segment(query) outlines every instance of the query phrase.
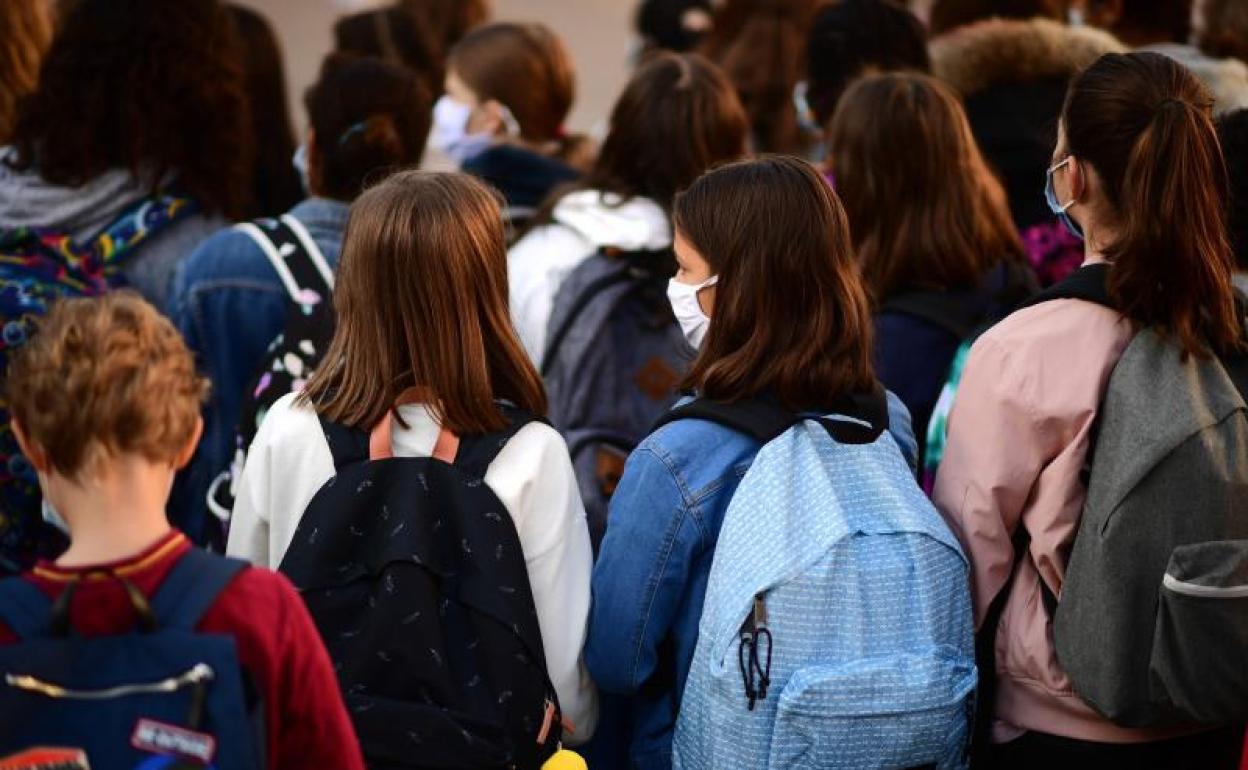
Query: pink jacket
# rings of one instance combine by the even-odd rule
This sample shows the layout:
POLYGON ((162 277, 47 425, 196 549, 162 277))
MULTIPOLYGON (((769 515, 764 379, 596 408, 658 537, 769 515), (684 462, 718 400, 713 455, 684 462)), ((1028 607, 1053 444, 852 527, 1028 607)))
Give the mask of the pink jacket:
POLYGON ((1055 300, 1020 311, 984 335, 972 349, 949 422, 948 441, 934 491, 934 502, 966 550, 972 565, 972 584, 977 626, 1006 582, 1013 562, 1012 534, 1021 523, 1031 536, 1030 550, 1012 586, 996 639, 996 656, 999 679, 993 740, 1002 743, 1032 730, 1081 740, 1122 743, 1158 740, 1176 732, 1118 728, 1092 710, 1074 692, 1055 655, 1049 618, 1042 602, 1040 579, 1059 596, 1086 494, 1081 472, 1087 455, 1091 428, 1110 376, 1133 335, 1130 324, 1113 311, 1094 304, 1072 300, 1055 300))

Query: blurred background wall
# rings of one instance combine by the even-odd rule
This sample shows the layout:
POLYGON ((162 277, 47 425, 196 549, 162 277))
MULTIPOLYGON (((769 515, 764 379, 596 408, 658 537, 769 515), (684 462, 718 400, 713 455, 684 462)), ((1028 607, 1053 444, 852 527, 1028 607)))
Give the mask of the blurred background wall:
MULTIPOLYGON (((554 29, 567 44, 576 62, 578 78, 578 99, 568 127, 576 131, 587 131, 605 119, 615 98, 628 76, 630 47, 634 40, 632 33, 633 0, 494 0, 495 16, 499 20, 541 21, 554 29)), ((302 105, 302 92, 314 79, 321 59, 331 46, 331 29, 335 18, 352 11, 383 4, 372 0, 239 0, 266 15, 278 31, 285 52, 292 105, 292 116, 301 130, 306 118, 302 105)))

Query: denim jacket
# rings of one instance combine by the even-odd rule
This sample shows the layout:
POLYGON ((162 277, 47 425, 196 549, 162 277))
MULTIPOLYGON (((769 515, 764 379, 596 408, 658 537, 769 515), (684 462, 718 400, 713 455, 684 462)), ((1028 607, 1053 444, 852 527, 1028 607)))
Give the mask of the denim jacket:
MULTIPOLYGON (((733 495, 761 446, 753 439, 716 423, 685 419, 665 426, 647 438, 631 455, 611 501, 608 525, 592 580, 593 602, 585 651, 587 665, 604 698, 604 713, 620 710, 619 719, 601 720, 592 755, 597 767, 625 767, 649 770, 671 768, 672 739, 683 691, 695 649, 705 592, 719 531, 733 495), (631 730, 631 735, 619 735, 618 730, 631 730)), ((906 406, 889 393, 890 430, 912 467, 918 450, 906 406)))
MULTIPOLYGON (((204 412, 205 429, 201 445, 190 466, 181 474, 169 507, 175 521, 197 542, 203 542, 208 515, 205 497, 213 478, 227 466, 234 453, 235 432, 246 387, 263 361, 267 349, 284 327, 288 294, 275 270, 256 243, 247 235, 233 228, 220 231, 206 240, 177 268, 167 311, 197 357, 202 372, 210 378, 213 387, 204 412)), ((297 204, 289 213, 305 226, 331 267, 336 268, 349 206, 334 200, 312 198, 297 204)))

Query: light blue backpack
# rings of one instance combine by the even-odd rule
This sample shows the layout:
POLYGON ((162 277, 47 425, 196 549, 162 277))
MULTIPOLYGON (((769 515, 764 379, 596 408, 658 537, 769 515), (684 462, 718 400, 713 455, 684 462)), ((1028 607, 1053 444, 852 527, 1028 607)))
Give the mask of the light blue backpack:
POLYGON ((885 396, 882 391, 850 402, 833 417, 799 417, 760 402, 726 405, 695 400, 666 419, 710 419, 749 434, 764 444, 730 503, 716 546, 693 663, 685 688, 674 741, 674 767, 686 770, 737 768, 951 769, 967 767, 976 678, 968 563, 957 542, 918 486, 894 438, 889 433, 885 396))

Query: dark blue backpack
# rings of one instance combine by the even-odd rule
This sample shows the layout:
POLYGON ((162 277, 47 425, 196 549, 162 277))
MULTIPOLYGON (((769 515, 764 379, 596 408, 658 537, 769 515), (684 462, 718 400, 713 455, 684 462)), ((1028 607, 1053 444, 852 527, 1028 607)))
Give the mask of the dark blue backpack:
POLYGON ((214 768, 252 770, 263 768, 262 737, 248 709, 247 689, 232 636, 196 632, 195 626, 245 564, 192 548, 175 565, 149 603, 138 589, 121 576, 139 619, 138 628, 124 634, 86 638, 76 635, 69 622, 69 611, 76 584, 70 584, 55 602, 24 578, 10 578, 0 582, 0 618, 21 640, 0 650, 0 756, 36 746, 52 746, 82 749, 92 768, 214 768))

